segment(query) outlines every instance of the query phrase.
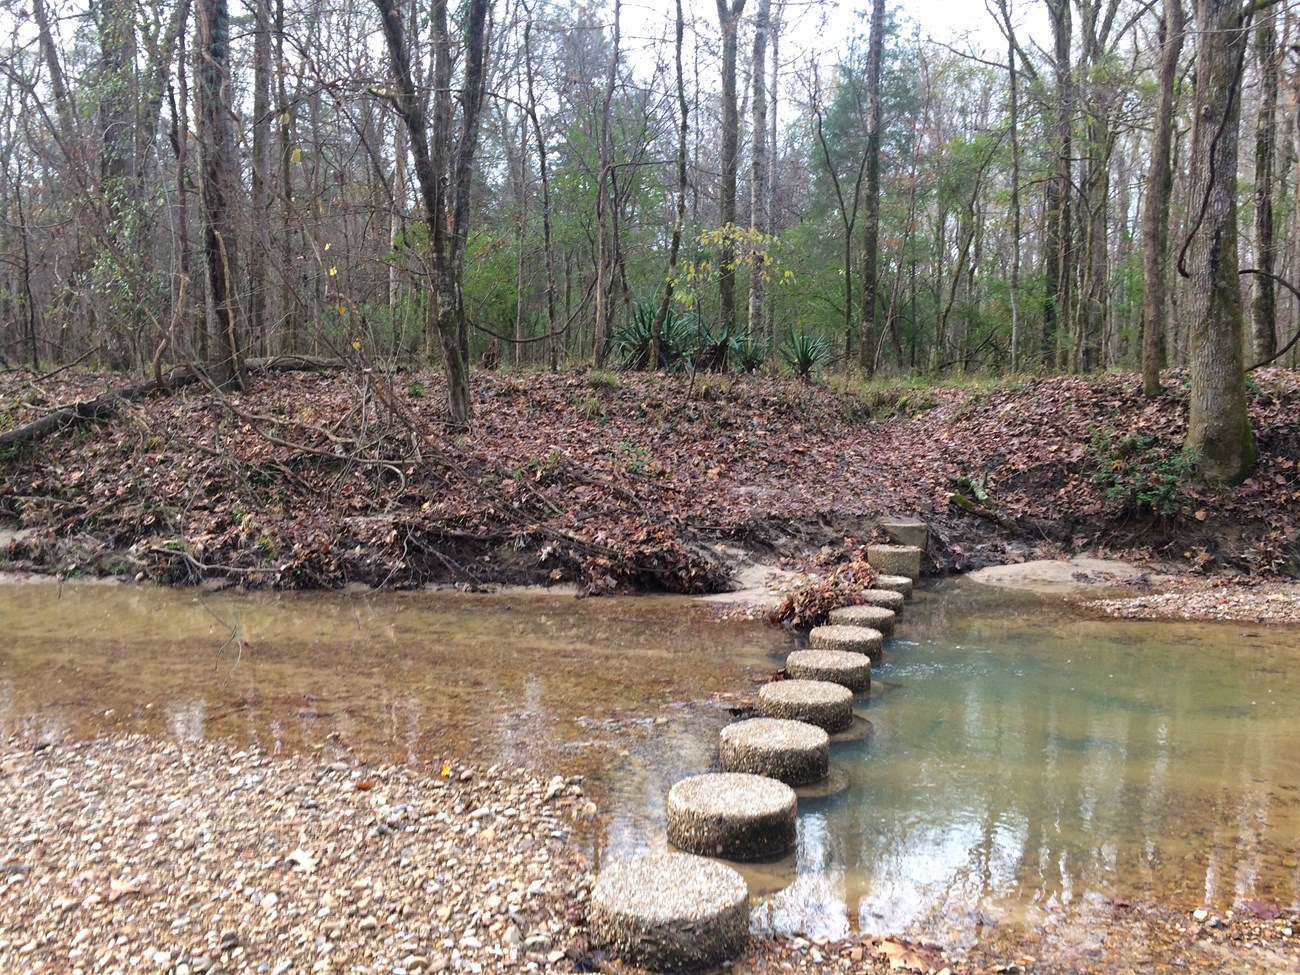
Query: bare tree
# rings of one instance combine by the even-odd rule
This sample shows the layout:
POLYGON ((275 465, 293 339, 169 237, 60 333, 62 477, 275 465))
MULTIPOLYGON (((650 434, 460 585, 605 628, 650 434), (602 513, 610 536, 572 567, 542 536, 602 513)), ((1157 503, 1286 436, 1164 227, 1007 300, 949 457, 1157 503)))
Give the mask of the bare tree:
MULTIPOLYGON (((771 232, 768 190, 768 175, 770 166, 768 136, 768 95, 766 81, 766 64, 768 36, 771 25, 771 0, 760 0, 755 20, 751 70, 752 76, 751 110, 752 114, 751 147, 751 228, 759 234, 766 235, 771 232)), ((751 267, 747 332, 752 336, 762 336, 765 313, 765 292, 766 280, 764 259, 751 267)))
POLYGON ((1279 51, 1275 11, 1264 12, 1255 31, 1255 47, 1260 96, 1255 134, 1254 240, 1255 248, 1255 267, 1262 273, 1255 276, 1251 313, 1251 331, 1253 362, 1269 362, 1277 352, 1276 303, 1274 275, 1276 268, 1276 236, 1274 218, 1274 190, 1279 74, 1278 63, 1279 51))
POLYGON ((1159 375, 1165 359, 1166 308, 1168 264, 1169 213, 1173 181, 1171 154, 1173 132, 1175 87, 1184 34, 1185 16, 1182 0, 1164 0, 1164 10, 1158 34, 1160 49, 1157 101, 1152 123, 1153 131, 1146 198, 1142 218, 1144 282, 1142 365, 1144 395, 1149 399, 1158 398, 1161 392, 1159 375))
MULTIPOLYGON (((719 197, 719 223, 723 228, 736 224, 736 204, 739 137, 739 113, 737 89, 737 62, 740 23, 746 0, 715 0, 722 38, 722 95, 721 170, 719 197)), ((735 273, 736 257, 734 235, 728 231, 720 235, 718 266, 721 326, 725 329, 731 329, 736 323, 735 273)))
POLYGON ((863 225, 861 273, 862 298, 860 308, 858 368, 869 376, 875 372, 876 332, 879 300, 878 281, 880 214, 880 170, 882 110, 881 105, 881 86, 885 8, 885 0, 873 0, 872 14, 868 45, 866 88, 867 109, 866 116, 865 177, 863 189, 863 225))
POLYGON ((220 387, 244 387, 242 326, 238 300, 239 262, 235 221, 235 194, 240 182, 234 149, 229 62, 230 32, 226 0, 200 0, 198 7, 199 54, 198 87, 200 109, 198 128, 202 162, 202 185, 204 252, 207 270, 210 349, 210 376, 220 387))
POLYGON ((448 414, 454 425, 468 425, 473 413, 470 395, 468 326, 463 301, 464 259, 468 235, 474 155, 477 147, 486 51, 486 26, 489 0, 470 0, 466 6, 464 70, 460 95, 460 130, 457 138, 452 138, 452 52, 446 0, 435 0, 432 6, 434 107, 431 133, 424 101, 416 90, 399 0, 374 0, 379 11, 391 69, 398 90, 389 98, 407 128, 416 175, 420 185, 423 215, 430 242, 428 270, 431 288, 431 325, 429 339, 439 341, 448 391, 448 414))

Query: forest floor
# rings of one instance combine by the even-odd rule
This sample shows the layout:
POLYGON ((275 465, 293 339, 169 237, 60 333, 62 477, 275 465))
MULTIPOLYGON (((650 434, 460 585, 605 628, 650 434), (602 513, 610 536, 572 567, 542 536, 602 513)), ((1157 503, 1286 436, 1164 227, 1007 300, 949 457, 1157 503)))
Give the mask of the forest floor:
MULTIPOLYGON (((539 585, 572 584, 588 595, 619 591, 716 592, 733 588, 740 569, 756 564, 816 575, 860 558, 883 516, 921 516, 932 528, 926 571, 941 575, 992 565, 1085 554, 1133 561, 1179 577, 1174 592, 1203 593, 1206 579, 1231 597, 1206 605, 1209 616, 1234 605, 1284 611, 1276 582, 1300 571, 1300 374, 1282 370, 1257 370, 1250 383, 1250 409, 1261 452, 1257 471, 1242 487, 1217 493, 1185 479, 1178 452, 1186 427, 1187 379, 1170 373, 1162 399, 1148 404, 1134 374, 1027 379, 980 386, 861 385, 740 375, 656 376, 621 373, 479 373, 473 378, 475 421, 470 431, 451 431, 440 418, 443 385, 437 372, 354 370, 260 373, 243 393, 223 395, 196 384, 118 406, 105 422, 80 423, 0 455, 0 555, 9 569, 73 575, 123 575, 167 583, 299 588, 539 585)), ((13 370, 0 375, 0 430, 16 430, 61 406, 87 401, 122 383, 121 377, 71 371, 44 378, 13 370)), ((1177 615, 1190 600, 1175 596, 1172 603, 1147 599, 1146 615, 1177 615)))

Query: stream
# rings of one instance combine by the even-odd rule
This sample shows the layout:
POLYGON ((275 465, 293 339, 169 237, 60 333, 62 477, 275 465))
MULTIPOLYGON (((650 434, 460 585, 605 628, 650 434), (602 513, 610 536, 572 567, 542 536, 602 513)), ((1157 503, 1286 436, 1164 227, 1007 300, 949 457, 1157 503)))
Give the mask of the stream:
MULTIPOLYGON (((1238 624, 1157 624, 1095 618, 1061 601, 957 581, 939 583, 909 603, 858 712, 873 724, 867 739, 833 746, 832 760, 851 780, 847 793, 800 803, 798 852, 779 862, 743 868, 761 904, 756 922, 774 931, 819 936, 897 932, 967 945, 996 924, 1043 926, 1062 914, 1106 916, 1117 903, 1144 901, 1223 909, 1259 904, 1300 908, 1300 674, 1295 630, 1238 624)), ((10 580, 0 585, 0 733, 51 739, 129 731, 175 739, 222 738, 281 751, 429 763, 452 757, 584 777, 602 816, 590 842, 595 859, 663 846, 663 799, 673 781, 714 767, 717 734, 797 644, 791 635, 755 622, 717 621, 714 607, 680 597, 581 599, 533 594, 386 593, 346 594, 203 593, 116 584, 10 580)))

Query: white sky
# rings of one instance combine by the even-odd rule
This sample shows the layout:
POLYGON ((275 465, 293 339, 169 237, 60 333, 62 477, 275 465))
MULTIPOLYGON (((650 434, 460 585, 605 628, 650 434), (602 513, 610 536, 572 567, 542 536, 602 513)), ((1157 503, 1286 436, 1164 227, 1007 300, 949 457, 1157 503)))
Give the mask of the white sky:
MULTIPOLYGON (((1005 40, 982 0, 889 0, 889 9, 902 20, 919 24, 923 36, 999 61, 1005 57, 1005 40)), ((781 35, 782 60, 803 60, 807 52, 818 52, 824 64, 834 61, 836 53, 855 32, 864 33, 871 0, 786 0, 786 26, 781 35)), ((622 0, 624 50, 632 50, 648 36, 670 35, 675 6, 672 0, 622 0)), ((1045 38, 1047 31, 1045 7, 1039 0, 1010 0, 1021 42, 1028 48, 1031 38, 1045 38)), ((699 35, 712 37, 717 28, 716 0, 683 0, 687 18, 694 18, 699 35)), ((745 17, 752 18, 759 0, 746 0, 745 17)), ((612 0, 607 0, 607 13, 612 11, 612 0)), ((772 0, 774 8, 780 0, 772 0)))

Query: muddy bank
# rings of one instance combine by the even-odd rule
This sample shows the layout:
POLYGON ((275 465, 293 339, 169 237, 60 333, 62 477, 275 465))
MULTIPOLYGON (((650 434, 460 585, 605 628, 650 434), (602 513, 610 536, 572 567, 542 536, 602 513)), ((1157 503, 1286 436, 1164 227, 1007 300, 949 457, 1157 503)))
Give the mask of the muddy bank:
MULTIPOLYGON (((1225 495, 1180 485, 1160 516, 1142 510, 1142 484, 1102 478, 1103 467, 1137 437, 1152 464, 1137 469, 1157 482, 1185 427, 1186 392, 1172 375, 1164 400, 1147 405, 1135 376, 1056 378, 987 388, 874 390, 751 376, 649 376, 607 373, 478 375, 474 383, 476 422, 471 431, 450 431, 439 420, 440 379, 430 372, 258 374, 247 392, 226 397, 196 386, 117 406, 111 416, 8 449, 0 462, 0 516, 7 567, 52 573, 123 575, 173 584, 228 583, 283 589, 565 583, 591 593, 622 591, 718 592, 731 588, 742 563, 755 560, 794 570, 851 556, 886 515, 922 515, 934 530, 928 570, 942 574, 1006 562, 1098 552, 1205 573, 1227 570, 1266 579, 1295 568, 1300 527, 1300 481, 1296 468, 1300 383, 1290 371, 1261 370, 1252 394, 1252 416, 1262 449, 1258 474, 1225 495), (974 510, 953 498, 985 497, 974 510)), ((10 430, 52 413, 62 404, 93 399, 120 379, 68 372, 47 380, 13 371, 0 376, 10 430)))

